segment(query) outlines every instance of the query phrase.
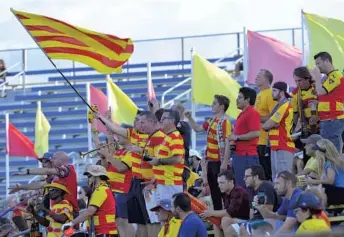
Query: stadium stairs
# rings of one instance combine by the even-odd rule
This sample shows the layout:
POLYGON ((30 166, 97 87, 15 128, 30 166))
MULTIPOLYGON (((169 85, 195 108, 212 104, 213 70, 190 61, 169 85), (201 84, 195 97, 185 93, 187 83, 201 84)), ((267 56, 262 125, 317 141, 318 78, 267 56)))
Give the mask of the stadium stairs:
MULTIPOLYGON (((41 101, 42 110, 49 121, 51 125, 49 140, 51 152, 60 151, 64 151, 68 153, 75 152, 76 153, 88 151, 87 124, 87 108, 61 76, 53 70, 42 70, 40 71, 30 71, 26 72, 26 76, 34 77, 43 75, 47 77, 48 83, 43 85, 34 85, 23 90, 19 89, 7 91, 7 97, 0 100, 0 167, 4 167, 0 170, 0 196, 4 196, 6 192, 5 185, 5 149, 6 145, 5 124, 5 112, 9 113, 10 121, 29 138, 34 140, 35 115, 36 115, 37 101, 41 101)), ((123 73, 117 74, 112 74, 111 77, 118 86, 136 103, 139 108, 146 109, 147 105, 146 93, 147 91, 147 64, 133 64, 124 66, 123 73)), ((191 61, 174 61, 172 62, 160 62, 152 63, 152 78, 156 94, 158 100, 160 100, 163 93, 170 88, 189 77, 191 72, 191 61)), ((77 75, 68 77, 83 97, 86 98, 86 82, 87 82, 106 93, 106 84, 105 75, 98 74, 89 68, 76 68, 77 75)), ((11 185, 18 183, 27 183, 32 177, 19 177, 11 175, 18 170, 37 167, 38 163, 35 159, 22 157, 10 157, 10 181, 11 185)), ((190 81, 174 90, 166 96, 165 101, 173 100, 177 95, 190 89, 190 81)), ((211 116, 209 108, 202 106, 198 106, 196 116, 199 122, 211 116)), ((229 66, 233 68, 234 64, 241 56, 235 56, 222 59, 218 65, 223 68, 229 66)), ((205 144, 205 139, 204 134, 197 136, 197 148, 203 148, 205 144)), ((188 110, 190 107, 190 99, 185 97, 176 102, 183 102, 188 110)), ((64 75, 70 75, 73 69, 63 69, 64 75)), ((9 82, 16 72, 10 72, 8 78, 9 82)), ((208 59, 213 63, 219 59, 208 59)), ((80 172, 84 171, 82 166, 81 166, 80 172)))

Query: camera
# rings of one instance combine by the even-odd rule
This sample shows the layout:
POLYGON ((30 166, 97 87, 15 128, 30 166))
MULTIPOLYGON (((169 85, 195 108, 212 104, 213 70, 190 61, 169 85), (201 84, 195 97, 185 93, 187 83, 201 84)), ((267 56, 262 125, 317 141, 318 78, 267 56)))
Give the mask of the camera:
POLYGON ((258 192, 258 196, 257 194, 258 198, 258 205, 262 205, 266 204, 266 196, 264 192, 258 192))
POLYGON ((143 161, 152 161, 152 158, 150 156, 146 155, 143 156, 143 161))

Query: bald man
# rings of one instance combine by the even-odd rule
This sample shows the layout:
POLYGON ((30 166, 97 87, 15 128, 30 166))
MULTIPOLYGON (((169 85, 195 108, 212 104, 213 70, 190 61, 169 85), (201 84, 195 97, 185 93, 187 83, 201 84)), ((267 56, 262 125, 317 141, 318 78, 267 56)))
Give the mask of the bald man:
MULTIPOLYGON (((27 175, 52 175, 51 182, 62 183, 67 183, 70 194, 65 195, 65 199, 69 201, 72 204, 74 213, 76 216, 79 211, 77 200, 77 175, 74 166, 71 164, 69 164, 69 158, 66 152, 59 151, 59 152, 54 153, 52 157, 45 157, 45 159, 50 159, 52 166, 51 168, 48 167, 32 169, 27 169, 24 171, 13 174, 22 176, 27 175)), ((37 190, 43 188, 47 182, 41 182, 37 183, 33 183, 25 185, 18 185, 9 192, 12 193, 22 190, 37 190)))

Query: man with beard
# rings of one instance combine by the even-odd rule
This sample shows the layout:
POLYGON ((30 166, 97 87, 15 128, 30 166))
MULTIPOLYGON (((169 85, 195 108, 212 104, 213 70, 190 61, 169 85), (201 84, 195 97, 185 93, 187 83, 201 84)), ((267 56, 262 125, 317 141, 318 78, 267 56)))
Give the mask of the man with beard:
POLYGON ((91 218, 94 220, 94 225, 95 233, 96 237, 117 237, 117 229, 115 221, 115 200, 111 190, 107 185, 107 181, 109 178, 104 167, 99 165, 92 165, 88 166, 84 175, 88 177, 88 183, 90 187, 94 190, 91 196, 90 201, 86 210, 81 213, 78 217, 74 219, 70 222, 63 225, 62 228, 64 230, 77 225, 91 218))
POLYGON ((64 223, 72 220, 73 216, 73 208, 71 204, 68 200, 65 200, 65 194, 69 194, 66 184, 54 182, 43 186, 49 190, 49 195, 50 199, 54 201, 54 205, 50 207, 50 211, 42 206, 41 205, 39 209, 44 211, 46 213, 46 217, 40 216, 36 211, 33 205, 29 204, 26 210, 31 213, 38 223, 46 227, 47 227, 47 237, 58 237, 62 235, 63 231, 62 227, 64 223))
POLYGON ((297 188, 297 178, 292 172, 285 171, 280 172, 275 180, 275 188, 277 195, 283 197, 283 201, 277 212, 273 212, 265 207, 265 205, 260 205, 256 197, 255 202, 255 208, 260 212, 264 219, 276 219, 276 224, 275 229, 280 233, 286 233, 295 232, 298 226, 296 216, 294 212, 294 208, 298 199, 299 195, 302 193, 302 189, 297 188))
POLYGON ((273 86, 273 99, 278 102, 270 114, 269 119, 264 123, 263 128, 265 131, 269 131, 269 139, 271 147, 271 156, 272 178, 274 179, 278 173, 287 170, 291 172, 293 167, 293 159, 295 150, 295 146, 291 136, 293 125, 293 105, 287 100, 291 97, 287 91, 288 87, 285 82, 276 82, 273 86))
POLYGON ((182 220, 182 223, 179 230, 178 237, 208 237, 207 230, 205 226, 205 225, 198 215, 191 211, 191 200, 189 196, 185 193, 178 193, 173 196, 172 204, 173 203, 172 207, 172 211, 176 218, 182 220))

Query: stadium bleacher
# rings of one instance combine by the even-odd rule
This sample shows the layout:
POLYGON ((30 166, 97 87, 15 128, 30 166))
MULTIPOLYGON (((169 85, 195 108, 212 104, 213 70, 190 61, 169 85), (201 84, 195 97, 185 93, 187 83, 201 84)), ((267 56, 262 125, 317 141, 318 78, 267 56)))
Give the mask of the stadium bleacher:
MULTIPOLYGON (((7 90, 7 98, 3 98, 0 104, 0 110, 2 114, 9 113, 10 121, 30 139, 34 140, 34 132, 37 101, 41 101, 42 110, 49 121, 51 125, 50 137, 50 151, 64 151, 68 153, 75 152, 84 152, 88 150, 87 125, 87 108, 81 100, 65 82, 61 76, 56 76, 56 71, 52 70, 42 70, 40 71, 31 71, 25 72, 26 76, 44 75, 48 78, 48 84, 40 85, 35 85, 25 89, 7 90)), ((136 103, 139 108, 145 109, 147 106, 146 94, 147 90, 147 64, 136 64, 126 65, 123 69, 123 73, 110 75, 116 84, 136 103)), ((173 62, 158 62, 152 63, 152 78, 157 98, 159 101, 164 92, 173 86, 189 77, 191 72, 191 61, 175 61, 173 62)), ((89 68, 78 68, 73 70, 79 74, 68 78, 84 98, 86 98, 86 84, 87 82, 106 93, 105 75, 97 74, 89 68)), ((20 169, 38 167, 38 163, 34 158, 10 157, 11 175, 20 169)), ((5 116, 0 114, 0 167, 5 167, 5 149, 6 145, 5 126, 5 116)), ((190 89, 190 81, 174 90, 165 97, 166 101, 173 100, 177 95, 190 89)), ((197 108, 196 119, 201 122, 212 115, 209 108, 205 106, 200 106, 197 108)), ((233 68, 236 61, 241 58, 241 54, 223 59, 217 65, 223 68, 228 66, 233 68)), ((5 169, 0 171, 0 196, 6 195, 5 182, 5 169)), ((28 181, 28 177, 18 177, 12 176, 10 180, 11 185, 28 181)), ((197 136, 197 148, 203 148, 205 144, 204 134, 197 136)), ((184 98, 186 108, 190 109, 190 100, 184 98)), ((18 73, 16 72, 9 72, 8 80, 18 73)), ((61 69, 67 75, 73 69, 61 69)), ((208 61, 215 62, 219 60, 215 58, 208 61)))

